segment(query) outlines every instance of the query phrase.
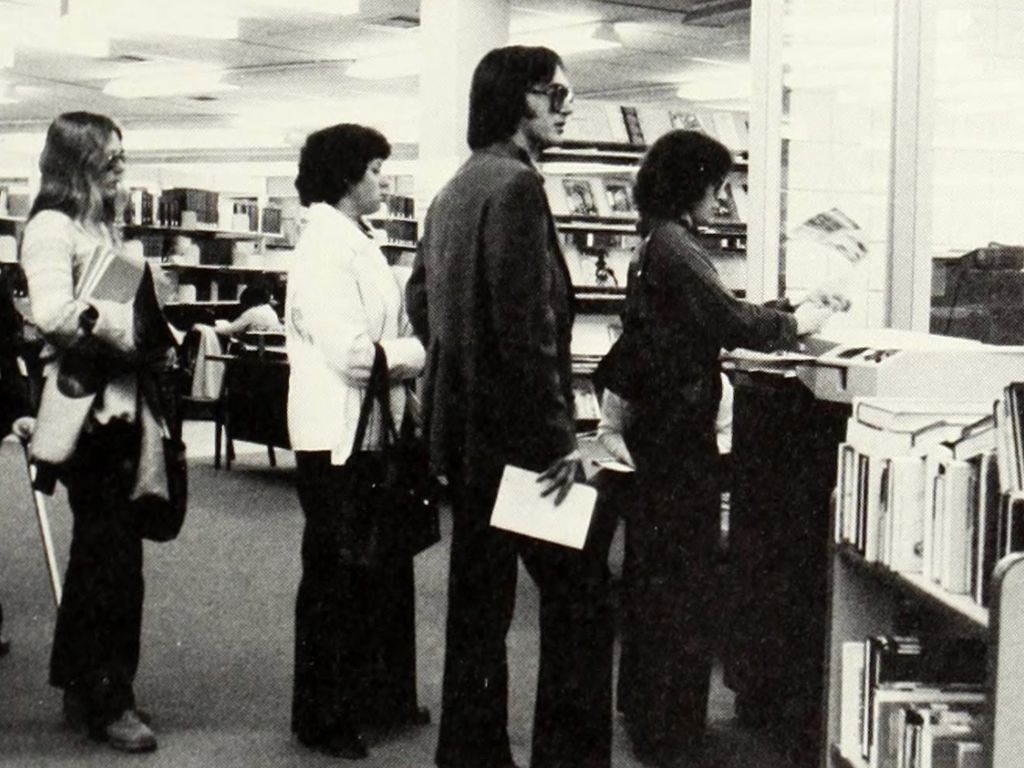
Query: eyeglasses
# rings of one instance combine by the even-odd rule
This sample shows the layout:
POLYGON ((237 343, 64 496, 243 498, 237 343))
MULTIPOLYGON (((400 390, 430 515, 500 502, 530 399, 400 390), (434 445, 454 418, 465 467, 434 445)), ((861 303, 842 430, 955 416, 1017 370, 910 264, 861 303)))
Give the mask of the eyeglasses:
POLYGON ((126 164, 126 152, 122 149, 108 155, 103 166, 105 171, 111 171, 115 170, 118 164, 126 164))
POLYGON ((555 113, 562 112, 566 104, 571 103, 574 99, 574 94, 571 88, 559 83, 552 83, 542 88, 537 88, 529 89, 528 93, 539 95, 546 95, 549 100, 550 110, 555 113))

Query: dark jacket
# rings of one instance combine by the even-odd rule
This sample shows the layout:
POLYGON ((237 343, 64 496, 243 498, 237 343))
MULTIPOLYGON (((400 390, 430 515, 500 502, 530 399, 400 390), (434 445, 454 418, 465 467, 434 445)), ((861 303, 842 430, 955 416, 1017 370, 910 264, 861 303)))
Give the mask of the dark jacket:
POLYGON ((521 149, 508 142, 475 151, 431 203, 407 292, 408 316, 428 352, 422 392, 425 427, 434 464, 441 473, 460 472, 466 482, 490 476, 506 462, 538 471, 575 448, 570 342, 573 317, 570 277, 558 243, 541 176, 521 149))
POLYGON ((648 428, 661 427, 679 433, 695 428, 712 435, 721 391, 720 350, 738 347, 765 350, 789 346, 796 340, 796 321, 791 313, 737 299, 722 283, 711 260, 695 234, 677 221, 660 220, 652 222, 641 256, 630 275, 627 302, 627 326, 638 312, 647 331, 643 337, 655 362, 646 401, 630 403, 634 410, 643 412, 648 428), (643 272, 638 278, 636 268, 643 272))

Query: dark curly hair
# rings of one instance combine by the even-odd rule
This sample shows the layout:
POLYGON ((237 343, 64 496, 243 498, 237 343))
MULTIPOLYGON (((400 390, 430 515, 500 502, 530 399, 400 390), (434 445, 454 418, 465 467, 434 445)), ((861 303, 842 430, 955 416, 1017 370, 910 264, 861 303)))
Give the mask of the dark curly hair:
POLYGON ((375 129, 360 125, 344 123, 328 127, 309 134, 301 150, 295 186, 298 192, 301 205, 306 206, 319 202, 335 205, 357 183, 363 178, 371 160, 389 158, 391 146, 385 137, 375 129))
POLYGON ((471 84, 467 138, 469 147, 475 150, 509 139, 515 132, 521 119, 527 114, 526 93, 530 88, 550 83, 562 62, 558 54, 548 48, 539 46, 507 46, 489 51, 478 64, 474 72, 471 84))
POLYGON ((635 190, 635 200, 642 220, 661 219, 678 219, 693 208, 703 197, 709 185, 719 186, 725 179, 733 165, 732 156, 726 147, 711 137, 695 131, 675 130, 660 137, 649 149, 637 174, 635 190))

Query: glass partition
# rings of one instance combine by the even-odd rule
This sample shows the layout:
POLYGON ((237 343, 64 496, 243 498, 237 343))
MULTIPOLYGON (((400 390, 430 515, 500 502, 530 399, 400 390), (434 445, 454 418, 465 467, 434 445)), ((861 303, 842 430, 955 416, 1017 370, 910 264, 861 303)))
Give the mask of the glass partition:
POLYGON ((880 326, 885 324, 885 282, 889 238, 888 203, 890 197, 896 0, 872 0, 858 4, 842 0, 786 0, 782 20, 782 79, 779 292, 793 297, 826 280, 844 285, 854 302, 850 312, 829 322, 857 326, 880 326), (834 225, 857 226, 843 250, 828 244, 836 239, 834 225), (858 239, 867 247, 863 251, 853 245, 858 239), (807 222, 828 211, 831 215, 807 222))

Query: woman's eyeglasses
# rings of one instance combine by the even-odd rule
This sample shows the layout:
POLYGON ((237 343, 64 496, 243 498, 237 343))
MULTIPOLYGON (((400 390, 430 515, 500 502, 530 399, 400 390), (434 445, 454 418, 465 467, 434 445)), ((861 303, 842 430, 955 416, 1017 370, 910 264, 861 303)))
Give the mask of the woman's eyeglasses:
POLYGON ((123 166, 126 162, 126 152, 122 149, 108 155, 105 160, 103 168, 107 171, 112 171, 116 169, 119 164, 123 166))
POLYGON ((556 113, 562 112, 566 104, 571 103, 574 99, 574 94, 571 88, 559 83, 552 83, 542 88, 532 88, 527 92, 538 95, 546 95, 549 100, 550 111, 556 113))

